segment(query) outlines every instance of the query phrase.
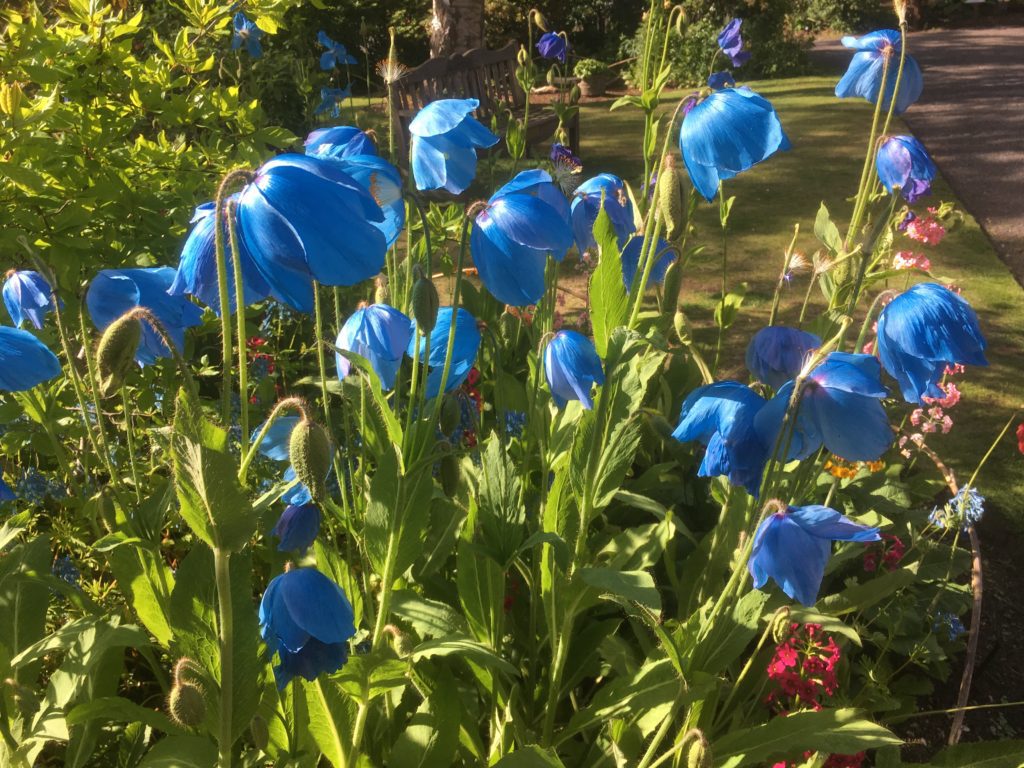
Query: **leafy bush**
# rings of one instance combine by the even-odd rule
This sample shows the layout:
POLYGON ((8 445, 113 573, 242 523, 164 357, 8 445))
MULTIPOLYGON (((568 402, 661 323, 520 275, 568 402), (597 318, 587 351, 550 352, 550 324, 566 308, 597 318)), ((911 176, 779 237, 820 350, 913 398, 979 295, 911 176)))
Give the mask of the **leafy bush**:
POLYGON ((861 34, 882 24, 886 16, 881 5, 873 0, 806 0, 796 5, 791 13, 792 22, 797 28, 811 32, 828 30, 837 32, 861 34))
POLYGON ((573 68, 573 73, 576 77, 585 78, 610 71, 608 65, 598 60, 589 58, 585 58, 577 61, 573 68))

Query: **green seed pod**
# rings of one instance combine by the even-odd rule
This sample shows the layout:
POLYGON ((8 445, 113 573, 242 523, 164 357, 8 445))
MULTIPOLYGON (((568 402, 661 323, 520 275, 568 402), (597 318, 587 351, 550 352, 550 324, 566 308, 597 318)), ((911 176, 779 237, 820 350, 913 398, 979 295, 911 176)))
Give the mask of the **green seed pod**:
POLYGON ((325 483, 331 464, 331 452, 330 439, 322 426, 305 418, 297 424, 292 433, 289 446, 290 458, 297 479, 309 489, 313 501, 318 504, 323 502, 327 497, 325 483))
POLYGON ((440 466, 440 478, 443 492, 451 499, 456 495, 459 485, 461 473, 460 464, 457 456, 453 453, 449 453, 441 457, 440 466))
POLYGON ((691 341, 690 333, 687 320, 683 311, 677 311, 674 316, 673 323, 675 331, 680 342, 685 345, 689 345, 691 341))
POLYGON ((123 315, 108 326, 101 337, 97 350, 97 364, 100 382, 100 395, 108 398, 120 389, 127 375, 134 365, 136 351, 141 341, 143 328, 140 320, 130 315, 123 315))
POLYGON ((168 713, 175 722, 185 727, 196 727, 202 724, 206 715, 206 703, 201 689, 190 682, 178 680, 172 688, 168 700, 168 713))
POLYGON ((547 85, 554 86, 555 82, 555 73, 553 67, 547 71, 546 78, 547 85))
POLYGON ((578 85, 574 85, 570 91, 569 98, 569 103, 573 105, 578 104, 581 96, 581 90, 578 85))
POLYGON ((461 420, 461 408, 456 395, 448 393, 444 395, 441 405, 439 417, 439 427, 441 432, 444 436, 449 437, 454 433, 461 420))
POLYGON ((664 313, 673 313, 677 310, 679 296, 681 289, 683 270, 678 257, 670 265, 666 273, 663 283, 664 313))
POLYGON ((711 754, 707 740, 699 730, 695 729, 684 736, 688 746, 684 747, 685 761, 687 768, 712 768, 711 754))
POLYGON ((432 281, 418 268, 418 275, 413 285, 411 298, 412 304, 413 316, 420 331, 426 335, 430 333, 435 327, 440 304, 437 290, 432 281))
POLYGON ((269 729, 266 720, 259 715, 255 715, 251 720, 249 729, 254 745, 261 750, 265 750, 269 743, 269 729))
POLYGON ((666 223, 668 239, 673 238, 685 228, 681 183, 678 170, 675 163, 674 154, 664 156, 661 171, 658 178, 657 190, 660 215, 666 223))
POLYGON ((542 32, 550 32, 550 27, 545 17, 539 10, 533 10, 532 13, 534 23, 542 32))

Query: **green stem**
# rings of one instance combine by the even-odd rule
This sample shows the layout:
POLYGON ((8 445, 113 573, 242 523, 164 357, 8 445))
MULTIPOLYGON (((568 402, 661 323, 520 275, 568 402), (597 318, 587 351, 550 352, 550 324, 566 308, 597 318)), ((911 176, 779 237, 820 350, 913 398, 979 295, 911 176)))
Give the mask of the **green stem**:
POLYGON ((875 157, 875 146, 878 133, 878 127, 882 103, 884 99, 884 85, 887 79, 889 60, 889 56, 884 56, 881 81, 883 84, 875 105, 867 149, 864 161, 853 213, 845 242, 845 248, 849 250, 852 239, 859 230, 866 204, 867 191, 871 187, 868 183, 869 176, 875 157))
MULTIPOLYGON (((110 482, 115 486, 122 481, 114 466, 109 444, 106 438, 103 413, 99 398, 99 384, 95 358, 92 345, 87 342, 82 345, 86 361, 86 366, 92 403, 96 418, 97 434, 100 446, 101 457, 110 476, 110 482)), ((84 317, 80 310, 80 325, 83 339, 88 339, 84 317)))
POLYGON ((120 394, 121 395, 130 464, 133 482, 135 486, 136 500, 141 502, 141 488, 135 455, 136 453, 130 405, 126 387, 122 385, 120 394))
POLYGON ((468 249, 469 230, 477 204, 473 204, 467 207, 463 220, 459 251, 455 268, 455 279, 451 302, 452 314, 444 364, 438 392, 439 396, 436 400, 434 407, 435 412, 439 405, 448 383, 451 368, 453 352, 455 341, 461 286, 463 275, 464 262, 468 249))
POLYGON ((232 762, 233 730, 232 723, 233 701, 233 611, 230 572, 230 554, 217 547, 213 549, 216 585, 219 610, 220 677, 220 708, 218 750, 218 768, 231 768, 232 762))
MULTIPOLYGON (((327 380, 325 350, 323 331, 323 317, 320 286, 319 282, 313 281, 314 301, 315 339, 321 394, 323 404, 324 424, 332 442, 336 439, 332 420, 327 380)), ((335 471, 339 484, 344 484, 344 479, 338 451, 334 451, 333 462, 335 471)))
POLYGON ((1017 417, 1020 409, 1015 409, 1012 414, 975 469, 965 487, 973 488, 978 475, 985 464, 1008 431, 1017 417))
POLYGON ((240 423, 243 444, 250 434, 249 425, 248 371, 245 305, 245 290, 237 231, 235 210, 237 205, 232 201, 227 203, 229 241, 232 257, 233 275, 235 291, 235 304, 237 339, 239 354, 238 374, 240 402, 240 423))
POLYGON ((780 303, 782 288, 785 282, 792 258, 799 233, 799 223, 794 224, 794 234, 785 253, 783 267, 776 285, 772 306, 768 323, 769 326, 774 326, 780 303))
POLYGON ((713 370, 717 372, 719 364, 722 342, 724 337, 727 287, 728 280, 727 215, 724 191, 724 182, 719 182, 719 202, 720 224, 722 235, 722 249, 721 298, 719 308, 719 321, 713 370))

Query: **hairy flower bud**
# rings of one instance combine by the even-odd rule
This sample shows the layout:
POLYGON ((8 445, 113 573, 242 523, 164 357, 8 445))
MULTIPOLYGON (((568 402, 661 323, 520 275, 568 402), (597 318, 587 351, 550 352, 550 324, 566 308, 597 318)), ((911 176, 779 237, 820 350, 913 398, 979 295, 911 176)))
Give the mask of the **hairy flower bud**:
POLYGON ((683 311, 677 311, 674 316, 673 323, 675 331, 680 342, 685 345, 689 345, 691 341, 690 333, 687 320, 683 311))
POLYGON ((292 431, 289 448, 290 458, 297 479, 307 487, 314 503, 322 503, 327 497, 325 482, 331 466, 331 452, 330 439, 322 426, 303 417, 292 431))
POLYGON ((97 364, 100 382, 100 394, 104 397, 109 397, 118 391, 134 364, 135 356, 142 338, 142 322, 130 313, 117 319, 107 327, 100 339, 97 350, 97 364))
POLYGON ((198 727, 203 721, 206 714, 206 706, 204 697, 201 690, 195 685, 188 683, 177 683, 172 687, 168 700, 168 713, 175 722, 185 727, 198 727))
POLYGON ((672 239, 684 229, 686 224, 683 206, 682 189, 680 175, 673 155, 669 154, 664 157, 657 184, 657 189, 659 212, 666 225, 668 238, 672 239))
POLYGON ((663 310, 664 314, 673 313, 677 310, 679 296, 682 284, 683 270, 679 258, 676 258, 669 266, 665 274, 663 285, 663 299, 664 303, 663 310))
POLYGON ((533 10, 531 13, 533 23, 543 32, 549 32, 550 28, 545 16, 539 10, 533 10))
POLYGON ((381 276, 376 279, 376 285, 374 301, 378 304, 390 304, 391 299, 391 295, 388 281, 386 277, 381 276))
POLYGON ((702 733, 697 729, 693 729, 684 736, 684 741, 687 745, 684 747, 685 763, 688 768, 712 768, 711 755, 708 742, 702 733))
POLYGON ((448 393, 444 395, 441 405, 439 417, 439 429, 444 436, 449 437, 454 433, 461 420, 461 408, 456 395, 448 393))
POLYGON ((435 327, 440 304, 437 289, 427 275, 417 266, 418 275, 413 285, 411 298, 412 304, 413 316, 420 331, 427 336, 435 327))
POLYGON ((453 498, 456 494, 459 486, 461 475, 460 463, 457 456, 453 453, 448 453, 441 457, 439 473, 442 489, 446 496, 453 498))
POLYGON ((907 0, 893 0, 894 11, 899 21, 901 26, 907 23, 907 11, 908 9, 907 0))

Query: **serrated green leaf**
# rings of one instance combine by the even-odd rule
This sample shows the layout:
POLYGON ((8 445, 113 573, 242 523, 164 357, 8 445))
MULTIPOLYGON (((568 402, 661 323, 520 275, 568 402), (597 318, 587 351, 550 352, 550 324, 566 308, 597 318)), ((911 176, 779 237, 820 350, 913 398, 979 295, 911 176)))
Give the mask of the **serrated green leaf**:
POLYGON ((429 658, 455 656, 485 667, 497 670, 513 676, 518 676, 518 671, 510 663, 498 656, 491 650, 485 646, 467 637, 450 636, 446 638, 428 641, 420 644, 411 654, 411 660, 416 661, 429 658))
POLYGON ((817 239, 821 242, 834 254, 838 254, 843 251, 842 238, 837 227, 831 219, 829 212, 823 201, 817 213, 814 226, 814 232, 817 239))
POLYGON ((425 598, 410 590, 396 590, 392 596, 391 610, 394 614, 407 621, 420 636, 430 638, 437 638, 467 631, 465 620, 455 609, 445 603, 425 598))
POLYGON ((636 603, 653 611, 661 612, 661 598, 652 576, 647 571, 620 571, 609 568, 581 568, 579 574, 584 583, 597 590, 636 603))
POLYGON ((372 652, 369 654, 352 656, 339 674, 332 678, 344 692, 359 702, 368 702, 393 690, 404 688, 408 682, 408 665, 403 661, 372 652))
POLYGON ((591 320, 595 346, 600 357, 604 358, 607 353, 608 343, 612 330, 626 322, 628 315, 628 297, 623 280, 621 260, 618 244, 618 239, 610 218, 604 206, 603 196, 602 205, 594 225, 593 232, 599 253, 598 264, 590 280, 591 320))

